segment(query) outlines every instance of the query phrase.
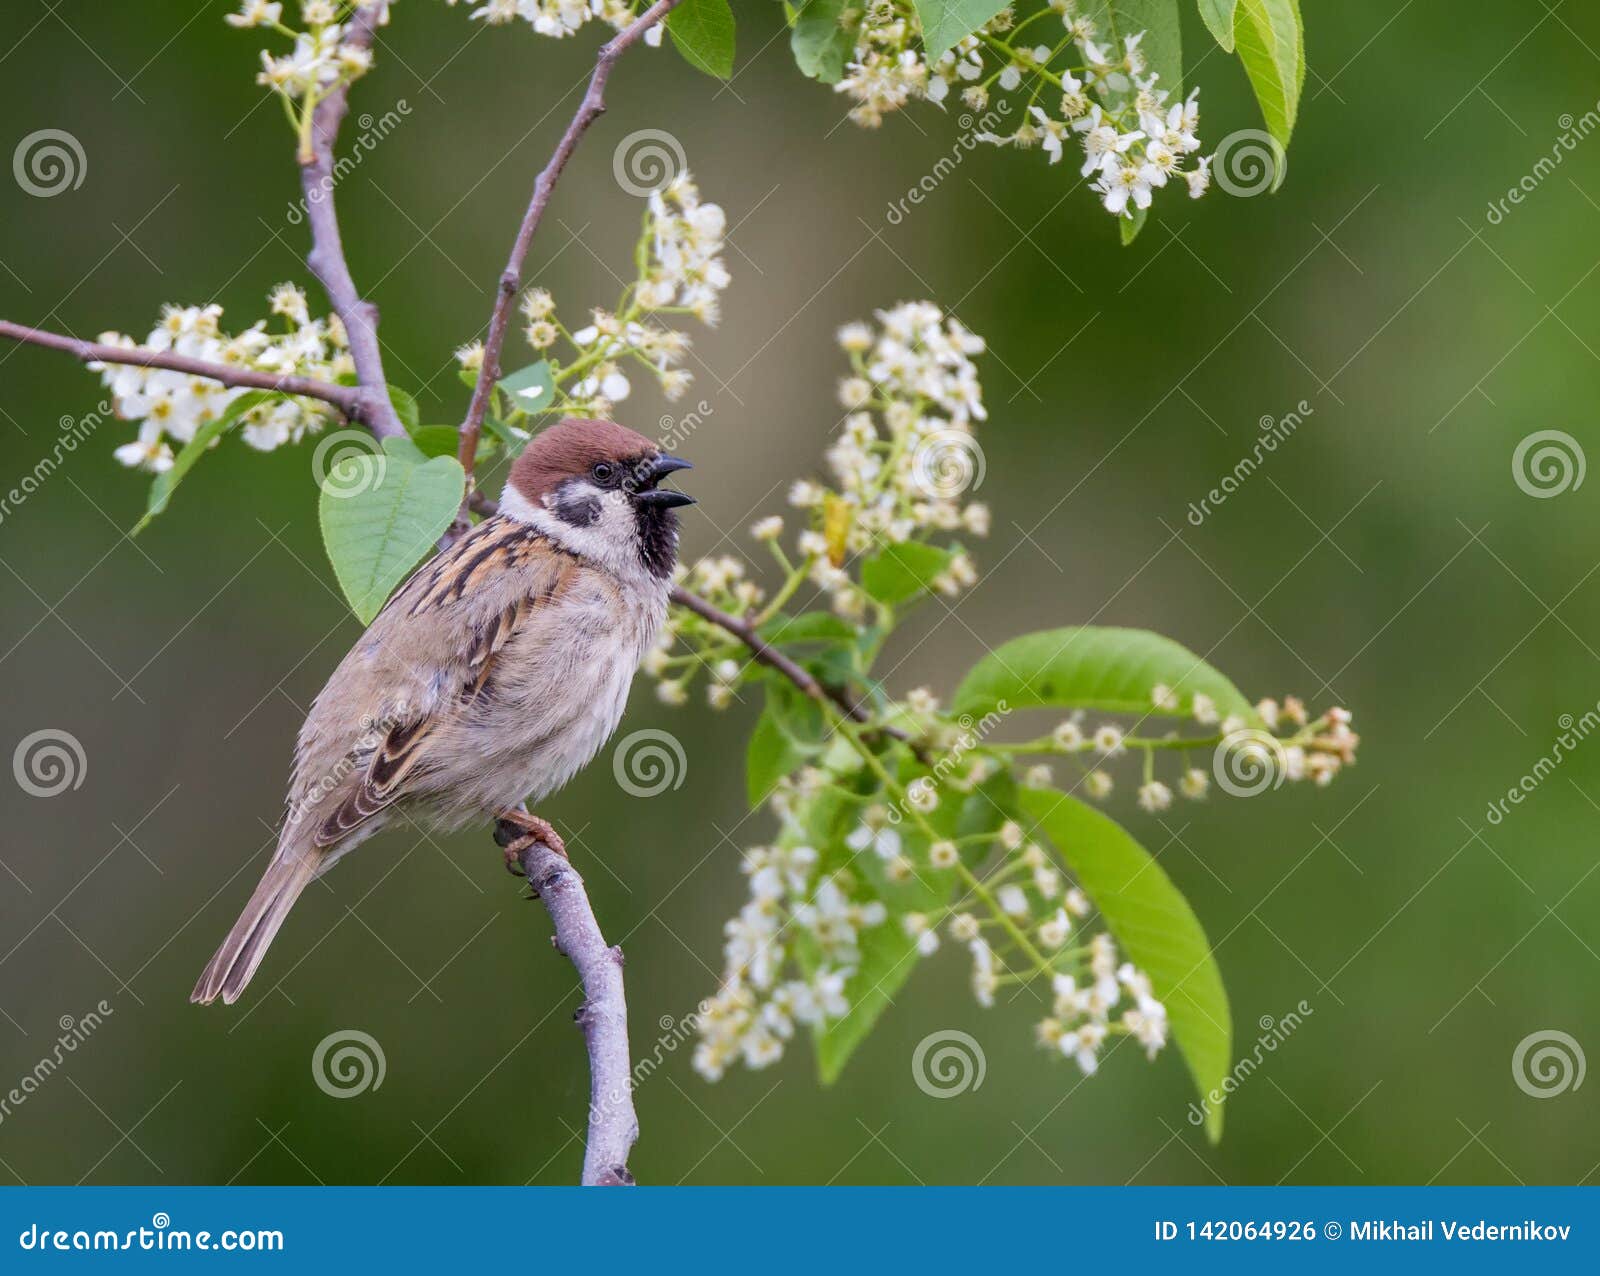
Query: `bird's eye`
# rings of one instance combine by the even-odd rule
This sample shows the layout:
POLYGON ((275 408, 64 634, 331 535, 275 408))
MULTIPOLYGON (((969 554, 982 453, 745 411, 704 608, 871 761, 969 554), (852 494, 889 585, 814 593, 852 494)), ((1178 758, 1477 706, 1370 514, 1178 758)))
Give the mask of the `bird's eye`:
POLYGON ((596 482, 601 484, 608 483, 613 477, 615 471, 613 466, 606 462, 598 462, 591 467, 591 476, 596 482))

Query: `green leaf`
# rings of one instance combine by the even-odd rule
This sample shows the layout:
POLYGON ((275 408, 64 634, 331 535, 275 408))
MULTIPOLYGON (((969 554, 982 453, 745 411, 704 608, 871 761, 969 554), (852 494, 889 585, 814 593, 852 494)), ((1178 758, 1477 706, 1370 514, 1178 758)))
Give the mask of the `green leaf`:
POLYGON ((854 642, 857 632, 850 623, 831 613, 814 611, 791 617, 780 613, 758 627, 758 635, 770 643, 784 644, 814 642, 854 642))
POLYGON ((1240 0, 1198 0, 1198 6, 1203 21, 1223 51, 1233 52, 1235 47, 1234 27, 1235 23, 1235 10, 1240 0))
POLYGON ((504 446, 509 457, 515 459, 526 446, 531 436, 527 430, 511 425, 491 413, 485 416, 484 425, 485 431, 496 439, 504 446))
POLYGON ((1229 679, 1199 657, 1168 638, 1143 630, 1086 626, 1034 632, 1008 641, 972 668, 954 695, 952 711, 980 715, 1003 706, 1008 710, 1055 706, 1123 713, 1192 717, 1194 695, 1209 695, 1220 717, 1238 715, 1251 725, 1261 725, 1257 711, 1229 679), (1173 690, 1177 708, 1161 709, 1152 703, 1151 692, 1159 684, 1173 690))
POLYGON ((1131 215, 1119 218, 1119 229, 1121 242, 1123 246, 1131 245, 1145 226, 1148 216, 1148 209, 1139 209, 1135 207, 1131 211, 1131 215))
MULTIPOLYGON (((1165 1004, 1173 1036, 1202 1098, 1219 1089, 1232 1063, 1232 1025, 1227 993, 1204 931, 1190 906, 1157 863, 1125 830, 1104 814, 1057 790, 1027 789, 1018 794, 1019 805, 1045 831, 1100 912, 1126 958, 1150 977, 1155 997, 1165 1004)), ((1224 1118, 1220 1105, 1209 1105, 1205 1128, 1212 1144, 1220 1140, 1224 1118)))
POLYGON ((851 1007, 844 1017, 830 1022, 815 1038, 820 1083, 830 1085, 837 1079, 850 1056, 862 1042, 920 962, 915 939, 907 935, 893 915, 882 924, 862 931, 859 938, 860 964, 846 983, 844 993, 851 1007))
POLYGON ((728 0, 683 0, 667 17, 667 28, 676 47, 690 65, 707 74, 720 79, 728 79, 733 72, 735 45, 735 19, 728 0))
POLYGON ((194 435, 175 456, 171 467, 154 478, 148 495, 146 511, 130 533, 136 536, 157 516, 165 511, 174 490, 213 442, 234 425, 249 410, 267 401, 284 397, 268 391, 251 391, 232 399, 222 414, 198 427, 194 435))
MULTIPOLYGON (((1298 0, 1240 0, 1234 28, 1238 54, 1249 77, 1270 134, 1287 148, 1296 120, 1305 74, 1303 31, 1298 0)), ((1280 182, 1284 167, 1279 165, 1280 182)))
POLYGON ((518 410, 530 413, 539 411, 548 406, 554 397, 554 386, 551 367, 547 360, 542 360, 505 376, 497 383, 500 390, 506 394, 518 410))
POLYGON ((455 427, 443 425, 413 427, 410 431, 411 440, 426 457, 446 456, 456 456, 460 440, 459 433, 455 427))
POLYGON ((791 49, 800 70, 807 76, 830 85, 842 78, 844 68, 854 51, 860 10, 848 0, 805 0, 792 21, 791 49))
POLYGON ((389 397, 397 415, 408 432, 415 432, 421 423, 420 410, 416 400, 409 392, 391 385, 387 387, 389 397))
POLYGON ((770 711, 764 711, 758 720, 747 749, 746 766, 747 799, 752 810, 759 807, 772 792, 778 781, 797 767, 806 755, 796 747, 770 711))
POLYGON ((786 679, 775 673, 768 678, 767 713, 793 744, 806 753, 815 753, 826 743, 829 729, 825 712, 817 700, 801 691, 786 679))
POLYGON ((878 554, 863 561, 861 568, 861 583, 867 593, 879 602, 893 606, 920 595, 931 587, 932 582, 946 570, 953 555, 953 551, 913 541, 890 545, 878 554))
POLYGON ((1179 101, 1183 92, 1183 67, 1180 0, 1089 0, 1078 7, 1096 24, 1100 44, 1112 39, 1115 43, 1114 58, 1122 52, 1123 42, 1129 37, 1144 32, 1139 48, 1146 60, 1148 71, 1159 75, 1158 88, 1169 92, 1169 103, 1179 101))
POLYGON ((324 481, 319 502, 319 518, 327 551, 344 594, 358 618, 370 624, 393 589, 450 525, 464 495, 465 474, 453 456, 428 457, 407 438, 386 438, 381 455, 367 454, 337 460, 324 481))
POLYGON ((1008 4, 1011 0, 914 0, 923 31, 923 40, 928 63, 936 62, 943 54, 987 23, 1008 4))

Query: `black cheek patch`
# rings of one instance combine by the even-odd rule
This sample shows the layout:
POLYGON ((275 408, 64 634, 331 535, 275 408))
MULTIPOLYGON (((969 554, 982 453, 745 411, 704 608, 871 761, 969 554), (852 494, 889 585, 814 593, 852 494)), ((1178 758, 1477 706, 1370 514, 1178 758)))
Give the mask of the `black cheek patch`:
POLYGON ((558 491, 553 502, 554 513, 564 522, 573 527, 585 528, 594 525, 601 516, 602 509, 600 500, 596 495, 576 493, 564 494, 558 491))

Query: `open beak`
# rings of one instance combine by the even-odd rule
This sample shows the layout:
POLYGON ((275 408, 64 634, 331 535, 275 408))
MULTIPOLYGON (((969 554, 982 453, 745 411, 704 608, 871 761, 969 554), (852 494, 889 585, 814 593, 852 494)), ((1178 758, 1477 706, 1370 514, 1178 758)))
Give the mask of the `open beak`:
POLYGON ((692 468, 691 462, 663 452, 652 459, 642 472, 640 486, 635 498, 638 502, 657 509, 669 509, 696 503, 695 498, 677 490, 661 488, 657 486, 662 479, 675 472, 692 468))

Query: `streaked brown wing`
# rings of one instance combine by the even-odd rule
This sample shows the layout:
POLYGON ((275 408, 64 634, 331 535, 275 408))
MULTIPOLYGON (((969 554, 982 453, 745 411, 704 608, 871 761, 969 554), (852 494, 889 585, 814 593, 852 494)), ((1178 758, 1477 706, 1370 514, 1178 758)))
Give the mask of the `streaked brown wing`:
POLYGON ((459 655, 460 687, 455 700, 441 700, 433 712, 391 727, 373 752, 361 781, 319 826, 314 842, 323 848, 338 843, 415 786, 409 783, 427 771, 430 742, 446 718, 462 706, 492 693, 496 657, 529 617, 557 600, 578 571, 578 561, 526 526, 504 518, 491 518, 420 569, 386 605, 385 611, 403 607, 407 623, 430 610, 460 604, 462 600, 490 591, 496 578, 511 574, 525 575, 538 556, 549 556, 551 570, 528 579, 530 589, 472 628, 459 655))

